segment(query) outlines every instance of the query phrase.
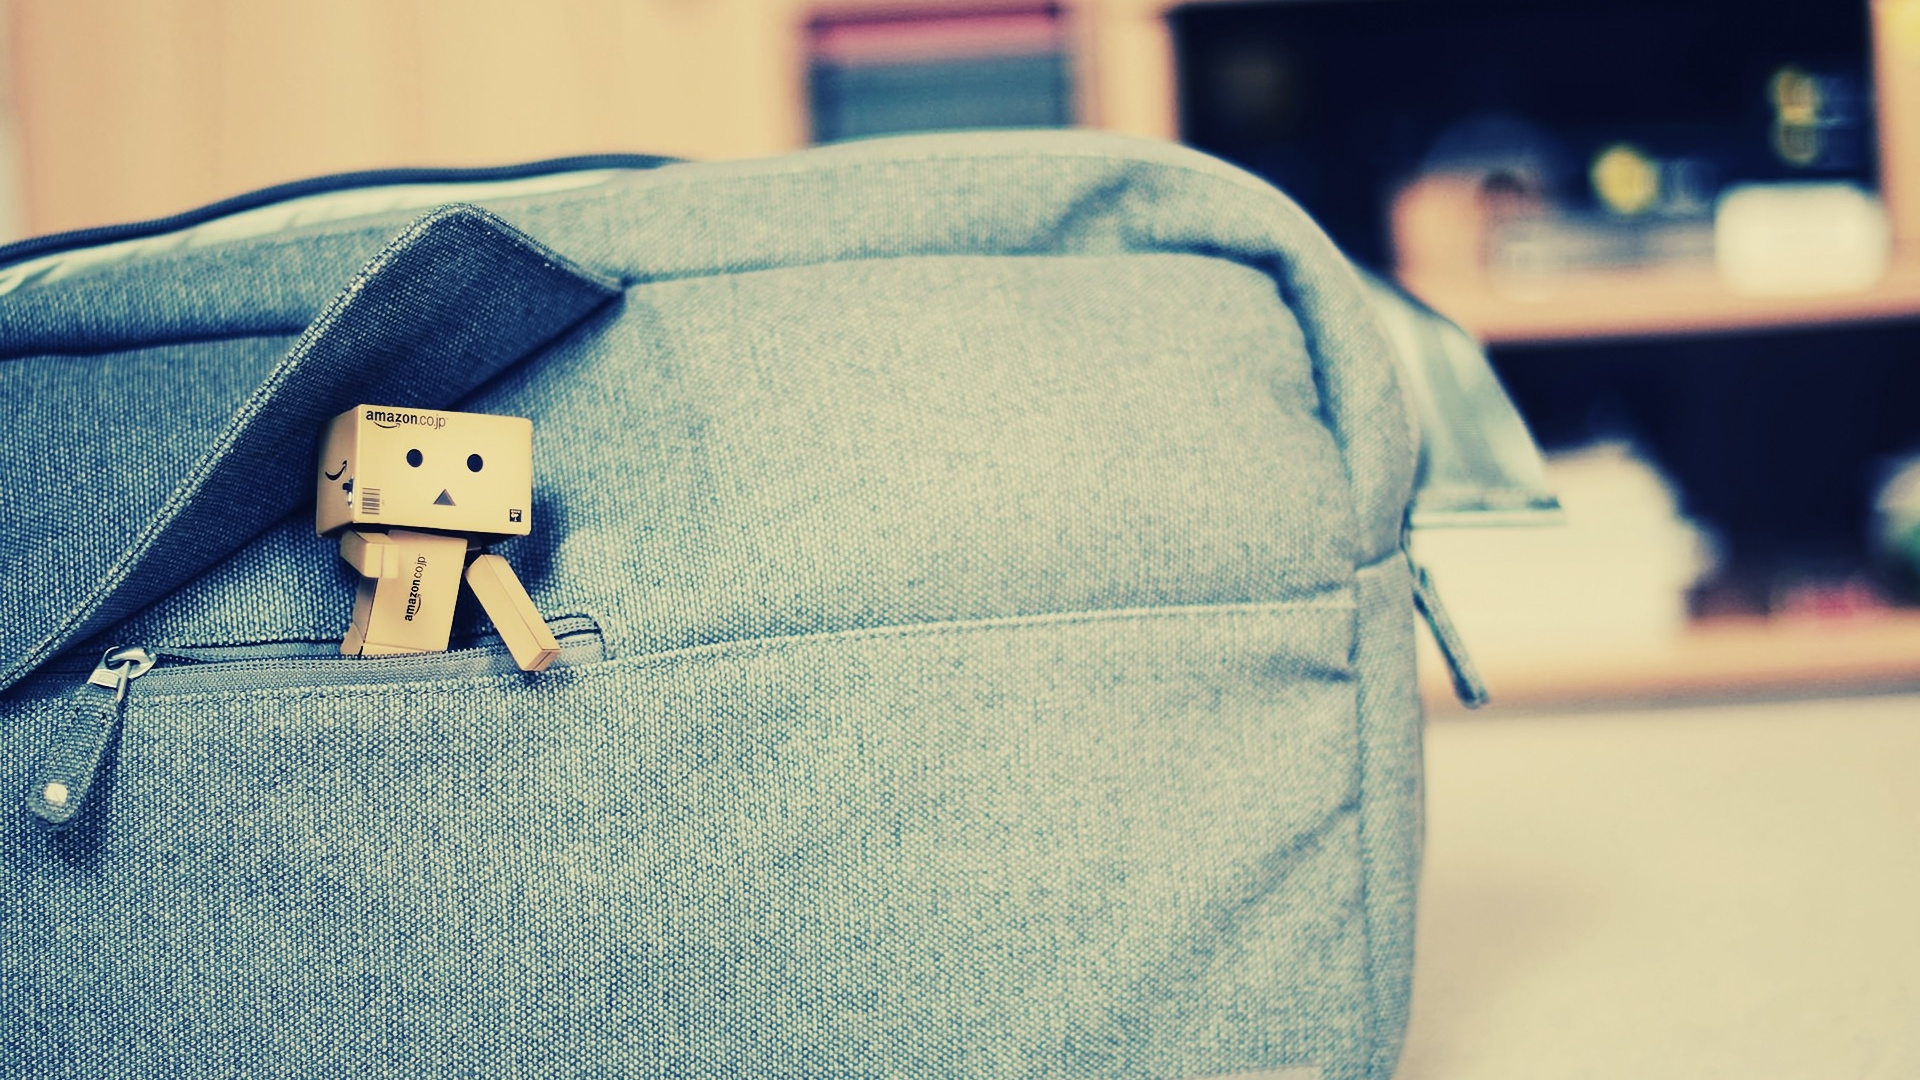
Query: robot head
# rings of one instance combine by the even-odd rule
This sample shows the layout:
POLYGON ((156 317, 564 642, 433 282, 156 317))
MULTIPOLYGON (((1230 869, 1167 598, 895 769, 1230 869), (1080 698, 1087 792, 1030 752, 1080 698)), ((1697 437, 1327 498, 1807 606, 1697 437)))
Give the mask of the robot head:
POLYGON ((518 417, 361 405, 332 419, 326 430, 316 471, 316 531, 323 535, 347 526, 396 527, 487 535, 525 535, 531 531, 531 421, 518 417))

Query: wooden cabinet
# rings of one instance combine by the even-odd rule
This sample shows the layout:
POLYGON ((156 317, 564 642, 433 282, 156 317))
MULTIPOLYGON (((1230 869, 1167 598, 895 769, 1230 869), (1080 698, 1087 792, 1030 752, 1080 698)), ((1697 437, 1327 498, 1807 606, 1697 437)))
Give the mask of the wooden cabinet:
MULTIPOLYGON (((23 231, 36 234, 165 215, 258 187, 319 174, 380 167, 503 164, 571 154, 617 151, 712 159, 768 155, 799 148, 809 142, 807 26, 822 11, 943 12, 1005 8, 1005 1, 891 0, 854 4, 801 0, 576 0, 535 6, 510 0, 193 0, 132 4, 114 0, 10 0, 6 45, 22 172, 23 231)), ((1114 130, 1163 137, 1174 135, 1170 56, 1158 4, 1144 0, 1073 0, 1060 8, 1071 30, 1077 120, 1114 130)))

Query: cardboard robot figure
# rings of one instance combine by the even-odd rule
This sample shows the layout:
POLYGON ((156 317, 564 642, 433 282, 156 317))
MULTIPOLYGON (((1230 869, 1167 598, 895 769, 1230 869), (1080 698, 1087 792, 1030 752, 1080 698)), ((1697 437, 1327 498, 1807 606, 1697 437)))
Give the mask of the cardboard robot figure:
POLYGON ((532 421, 517 417, 360 405, 334 418, 325 430, 316 476, 316 532, 323 536, 338 533, 341 556, 361 574, 350 627, 341 645, 344 654, 373 656, 446 650, 462 579, 471 588, 522 670, 543 671, 559 653, 558 644, 505 559, 484 551, 488 542, 531 532, 532 421))

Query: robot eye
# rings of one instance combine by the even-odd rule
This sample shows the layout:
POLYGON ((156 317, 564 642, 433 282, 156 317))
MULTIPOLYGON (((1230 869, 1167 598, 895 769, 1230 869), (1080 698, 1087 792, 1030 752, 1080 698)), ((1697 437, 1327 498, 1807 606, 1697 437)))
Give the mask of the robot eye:
POLYGON ((407 452, 406 459, 409 465, 416 468, 421 466, 424 460, 422 452, 417 449, 411 449, 407 452))
POLYGON ((477 473, 483 469, 484 463, 480 454, 472 454, 466 460, 467 468, 471 471, 477 473))

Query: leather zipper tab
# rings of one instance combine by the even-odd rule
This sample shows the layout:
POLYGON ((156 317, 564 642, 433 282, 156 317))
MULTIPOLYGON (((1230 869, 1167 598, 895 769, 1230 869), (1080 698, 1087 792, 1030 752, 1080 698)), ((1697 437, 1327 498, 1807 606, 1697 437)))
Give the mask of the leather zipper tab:
POLYGON ((152 669, 157 659, 151 651, 138 647, 121 647, 108 650, 87 680, 86 686, 73 697, 69 710, 34 775, 28 798, 29 811, 55 829, 71 824, 81 813, 118 730, 129 683, 152 669))
POLYGON ((1411 562, 1415 606, 1426 621, 1447 665, 1457 698, 1468 709, 1478 708, 1490 700, 1489 691, 1468 654, 1465 643, 1447 612, 1429 573, 1418 562, 1411 562))

